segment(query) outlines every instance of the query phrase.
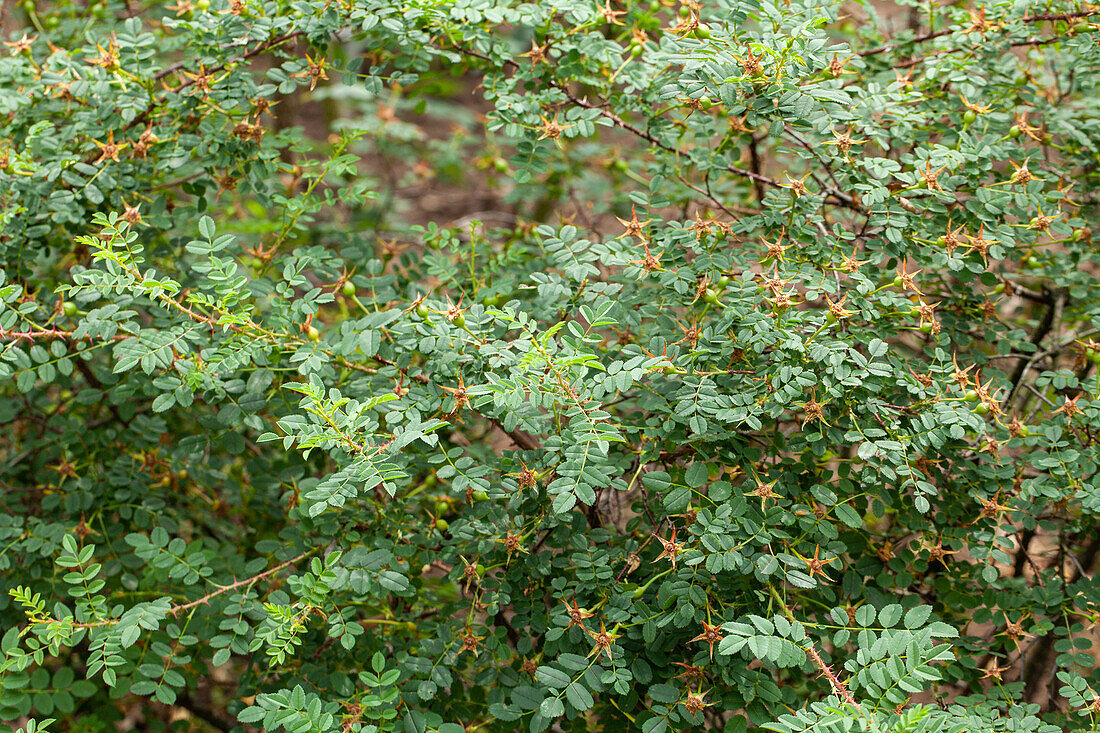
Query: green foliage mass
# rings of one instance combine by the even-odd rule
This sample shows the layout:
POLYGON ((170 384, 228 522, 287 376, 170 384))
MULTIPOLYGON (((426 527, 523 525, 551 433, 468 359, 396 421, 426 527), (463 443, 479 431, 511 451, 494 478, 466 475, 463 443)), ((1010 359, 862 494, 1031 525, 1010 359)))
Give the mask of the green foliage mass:
POLYGON ((0 721, 33 730, 504 731, 1092 731, 1100 722, 1095 628, 1100 616, 1100 375, 1100 256, 1093 240, 1100 169, 1100 51, 1096 7, 1067 0, 961 3, 711 0, 704 3, 480 0, 194 0, 73 3, 10 5, 0 85, 0 721))

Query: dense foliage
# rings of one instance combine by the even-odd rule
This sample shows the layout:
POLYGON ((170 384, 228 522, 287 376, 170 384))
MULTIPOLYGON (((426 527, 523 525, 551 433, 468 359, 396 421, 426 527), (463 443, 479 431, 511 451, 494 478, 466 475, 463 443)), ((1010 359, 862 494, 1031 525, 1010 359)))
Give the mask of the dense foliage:
POLYGON ((1100 722, 1100 678, 1094 653, 1100 594, 1094 575, 1100 549, 1100 254, 1093 240, 1100 169, 1100 51, 1095 7, 1065 0, 897 5, 822 0, 670 2, 463 0, 201 0, 62 2, 9 7, 0 70, 0 461, 0 721, 33 730, 535 731, 1015 731, 1094 730, 1100 722))

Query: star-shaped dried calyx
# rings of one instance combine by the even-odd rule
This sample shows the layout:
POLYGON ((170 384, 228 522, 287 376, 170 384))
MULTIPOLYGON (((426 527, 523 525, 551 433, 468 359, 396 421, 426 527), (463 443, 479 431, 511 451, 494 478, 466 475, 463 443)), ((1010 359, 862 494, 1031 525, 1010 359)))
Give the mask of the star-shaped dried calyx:
POLYGON ((802 405, 804 412, 804 419, 802 425, 803 429, 810 422, 824 422, 823 415, 823 411, 824 403, 818 403, 816 400, 816 395, 812 395, 809 401, 802 405))
POLYGON ((461 646, 460 652, 470 652, 477 658, 480 647, 479 642, 486 637, 475 635, 471 628, 467 626, 464 633, 460 634, 461 646))
POLYGON ((309 88, 310 92, 314 90, 319 80, 329 80, 326 70, 328 65, 326 59, 323 57, 314 58, 307 54, 306 59, 307 65, 305 70, 291 75, 292 77, 303 78, 308 78, 310 82, 309 88))
POLYGON ((693 682, 697 684, 705 678, 705 673, 703 669, 695 665, 688 664, 683 662, 675 662, 676 665, 683 667, 685 671, 677 675, 676 678, 681 678, 690 684, 693 682))
POLYGON ((614 25, 624 25, 622 21, 618 20, 619 16, 625 15, 627 11, 617 11, 612 8, 611 0, 607 0, 604 6, 599 7, 599 11, 605 22, 614 25))
POLYGON ((575 597, 574 597, 571 605, 563 600, 562 602, 570 619, 567 629, 571 628, 576 624, 587 631, 584 623, 585 619, 593 617, 595 614, 584 608, 579 607, 575 597))
POLYGON ((49 467, 63 477, 76 478, 77 476, 75 464, 63 458, 55 464, 50 465, 49 467))
POLYGON ((86 524, 86 518, 82 512, 80 522, 72 529, 73 534, 77 536, 78 539, 82 540, 89 535, 95 532, 86 524))
POLYGON ((953 356, 952 363, 953 361, 954 371, 952 375, 961 390, 965 391, 968 387, 970 383, 970 378, 968 373, 976 367, 972 365, 963 370, 958 364, 956 356, 953 356))
POLYGON ((547 61, 550 47, 550 43, 541 46, 533 39, 531 42, 531 48, 528 52, 521 54, 521 57, 525 57, 530 59, 531 66, 532 70, 536 64, 547 61))
POLYGON ((94 66, 98 66, 109 71, 116 71, 119 67, 119 51, 115 37, 113 35, 108 41, 107 49, 98 43, 96 45, 100 55, 96 58, 87 60, 87 63, 94 66))
POLYGON ((24 32, 21 38, 12 42, 4 42, 4 45, 8 46, 12 56, 19 55, 23 53, 30 53, 33 43, 39 36, 30 37, 24 32))
POLYGON ((985 669, 980 679, 994 679, 1001 682, 1003 673, 1011 669, 1011 665, 999 666, 994 661, 991 666, 985 669))
POLYGON ((960 98, 965 108, 978 114, 984 114, 990 112, 993 108, 990 106, 980 105, 969 102, 965 96, 960 94, 960 98))
POLYGON ((785 174, 788 183, 784 184, 779 184, 780 187, 788 189, 793 197, 797 199, 809 192, 804 182, 809 178, 810 174, 808 173, 800 179, 791 178, 790 174, 785 174))
POLYGON ((690 231, 694 232, 697 241, 701 241, 705 236, 711 232, 713 224, 710 220, 703 220, 701 212, 696 214, 694 222, 686 227, 690 231))
POLYGON ((1061 218, 1061 212, 1056 216, 1050 216, 1044 215, 1040 204, 1037 216, 1028 223, 1028 228, 1035 231, 1047 232, 1050 226, 1061 218))
POLYGON ((984 385, 980 383, 980 371, 975 378, 975 390, 981 402, 989 411, 992 416, 996 417, 1004 414, 1000 402, 996 396, 996 391, 991 389, 994 379, 990 378, 984 385))
POLYGON ((837 559, 836 557, 825 559, 819 558, 820 548, 819 544, 815 549, 813 557, 804 557, 796 551, 795 555, 805 563, 809 577, 813 578, 819 575, 828 579, 828 577, 824 571, 826 566, 837 559))
POLYGON ((949 220, 946 233, 940 237, 939 241, 947 251, 948 255, 952 255, 963 243, 958 235, 964 232, 964 226, 957 229, 952 229, 950 220, 949 220))
POLYGON ((840 320, 846 319, 852 316, 852 313, 843 307, 848 295, 844 294, 837 302, 832 301, 827 294, 825 296, 829 312, 835 319, 840 320))
POLYGON ((591 656, 595 655, 598 658, 601 654, 605 654, 608 658, 609 662, 613 663, 611 648, 618 636, 614 631, 608 632, 605 627, 604 622, 600 620, 600 632, 595 632, 586 628, 586 632, 592 637, 594 644, 593 650, 586 656, 591 656))
POLYGON ((188 83, 194 87, 195 91, 204 97, 208 95, 211 90, 214 79, 212 75, 207 72, 204 65, 200 63, 198 73, 183 71, 182 74, 190 80, 188 83))
POLYGON ((1023 626, 1026 616, 1014 621, 1010 621, 1006 622, 1006 627, 1003 634, 1017 644, 1021 641, 1032 637, 1033 635, 1025 631, 1023 626))
POLYGON ((721 632, 721 627, 718 625, 711 625, 702 621, 703 632, 689 641, 693 643, 700 641, 708 643, 710 660, 713 660, 714 649, 714 645, 722 640, 724 636, 721 632))
POLYGON ((619 222, 624 226, 625 232, 619 237, 628 236, 638 238, 645 240, 645 228, 653 220, 639 221, 637 216, 636 207, 632 205, 632 216, 630 220, 626 220, 616 217, 619 222))
POLYGON ((140 203, 132 206, 124 202, 123 201, 124 207, 122 219, 135 226, 139 225, 144 223, 140 213, 140 203))
POLYGON ((834 132, 834 139, 824 144, 834 146, 843 153, 847 154, 853 145, 865 143, 867 139, 855 139, 851 136, 852 130, 850 127, 846 132, 839 133, 834 132))
POLYGON ((701 327, 696 324, 689 326, 677 322, 677 324, 685 334, 683 338, 670 345, 675 345, 687 342, 694 350, 702 334, 701 327))
POLYGON ((976 235, 970 235, 968 245, 970 250, 978 253, 982 257, 983 261, 988 262, 988 254, 990 247, 999 240, 986 240, 984 237, 984 224, 980 226, 979 231, 976 235))
POLYGON ((461 556, 460 558, 464 564, 463 575, 464 580, 468 588, 471 586, 478 585, 479 577, 476 563, 471 563, 461 556))
POLYGON ((755 489, 748 493, 760 499, 763 506, 769 499, 777 499, 779 495, 774 492, 776 481, 765 483, 758 480, 755 489))
POLYGON ((503 540, 496 540, 504 545, 507 553, 510 557, 514 553, 527 553, 528 551, 522 545, 522 537, 510 531, 508 532, 503 540))
POLYGON ((941 329, 940 325, 936 319, 934 313, 934 308, 940 303, 926 303, 919 299, 916 308, 919 314, 921 326, 930 325, 933 334, 938 334, 941 329))
POLYGON ((676 528, 673 528, 669 539, 664 539, 654 534, 654 538, 662 545, 662 550, 652 562, 656 563, 665 558, 669 560, 673 568, 675 568, 677 555, 683 550, 683 543, 676 542, 676 528))
POLYGON ((1000 495, 999 491, 993 498, 989 499, 980 498, 978 500, 982 507, 979 516, 980 519, 991 519, 995 518, 1004 512, 1009 511, 1011 507, 999 503, 1000 495))
POLYGON ((247 118, 243 121, 238 123, 234 126, 232 134, 236 137, 242 140, 251 140, 255 142, 260 142, 266 130, 262 125, 251 123, 247 118))
POLYGON ((1008 425, 1008 429, 1011 436, 1016 438, 1025 437, 1026 435, 1025 425, 1019 420, 1018 416, 1014 412, 1012 419, 1008 425))
POLYGON ((520 668, 522 672, 531 676, 534 677, 535 674, 539 666, 537 660, 529 658, 525 658, 521 664, 520 668))
POLYGON ((785 261, 785 251, 794 245, 782 246, 783 237, 781 234, 773 243, 762 238, 761 242, 765 247, 765 252, 761 260, 772 260, 785 261))
POLYGON ((834 54, 828 65, 828 70, 831 76, 836 77, 845 74, 856 73, 851 71, 846 70, 845 67, 848 62, 855 58, 855 56, 850 56, 844 60, 840 59, 838 55, 834 54))
POLYGON ((773 297, 769 298, 764 299, 771 304, 773 311, 780 313, 791 307, 794 303, 794 297, 797 291, 793 290, 785 292, 776 292, 773 297))
POLYGON ((947 558, 949 556, 955 553, 955 551, 945 549, 942 544, 942 538, 935 545, 927 546, 924 546, 928 553, 928 563, 938 562, 942 564, 947 558))
POLYGON ((643 241, 644 255, 642 259, 638 260, 630 260, 629 264, 638 265, 644 271, 643 275, 654 272, 664 270, 660 263, 660 258, 661 254, 653 254, 647 241, 643 241))
POLYGON ((149 123, 145 131, 142 132, 137 141, 133 142, 131 154, 134 159, 144 159, 150 146, 161 141, 152 131, 152 123, 149 123))
POLYGON ((984 5, 968 8, 968 12, 970 17, 970 25, 967 29, 967 32, 976 32, 983 33, 991 27, 986 17, 986 10, 984 5))
POLYGON ((448 308, 443 313, 444 317, 451 322, 455 322, 460 320, 460 316, 464 320, 463 314, 468 309, 461 308, 462 297, 457 304, 452 302, 448 299, 448 308))
POLYGON ((942 166, 933 172, 930 161, 926 161, 924 170, 917 169, 923 183, 929 190, 942 191, 941 185, 938 181, 938 177, 946 168, 946 166, 942 166))
POLYGON ((698 14, 692 11, 688 16, 680 18, 677 23, 668 29, 669 33, 682 38, 691 34, 698 29, 700 23, 698 14))
POLYGON ((773 295, 782 292, 791 281, 776 277, 770 277, 764 274, 763 279, 763 287, 771 291, 773 295))
POLYGON ((214 181, 218 183, 219 185, 218 195, 220 196, 223 192, 231 192, 236 190, 239 179, 233 176, 228 171, 222 176, 214 176, 214 181))
POLYGON ((1041 128, 1033 126, 1028 123, 1026 113, 1014 113, 1015 119, 1015 123, 1022 133, 1036 142, 1044 143, 1044 137, 1041 132, 1041 128))
POLYGON ((915 280, 916 275, 920 274, 921 270, 917 270, 911 273, 907 272, 907 264, 903 263, 900 269, 896 271, 897 275, 894 281, 905 290, 911 290, 919 296, 922 294, 915 280))
POLYGON ((688 692, 683 703, 686 710, 693 715, 700 713, 705 709, 712 704, 705 701, 706 692, 698 692, 696 693, 688 692))
POLYGON ((518 480, 519 487, 522 489, 528 489, 536 487, 538 484, 538 476, 535 472, 524 466, 523 470, 519 473, 518 480))
POLYGON ((764 70, 763 63, 764 55, 755 55, 751 49, 747 49, 744 56, 734 56, 741 65, 745 74, 749 76, 756 76, 762 74, 764 70))
POLYGON ((841 269, 849 273, 853 273, 859 270, 861 266, 870 262, 870 260, 857 260, 858 251, 858 247, 853 249, 852 255, 843 257, 841 265, 841 269))
POLYGON ((555 140, 561 137, 562 133, 569 127, 558 123, 558 114, 554 114, 554 118, 550 119, 544 116, 540 116, 542 123, 539 128, 540 134, 538 140, 547 139, 555 140))
POLYGON ((128 146, 128 142, 116 143, 114 139, 114 132, 109 130, 106 142, 100 142, 93 139, 92 141, 100 150, 100 155, 93 163, 97 165, 107 161, 118 162, 120 153, 128 146))
POLYGON ((456 415, 459 411, 469 406, 470 400, 461 373, 457 377, 458 386, 453 388, 444 386, 440 386, 441 389, 451 394, 455 400, 454 406, 449 414, 452 416, 456 415))
POLYGON ((1081 413, 1082 409, 1076 403, 1084 393, 1080 393, 1072 398, 1064 397, 1064 402, 1062 406, 1054 410, 1052 414, 1064 413, 1068 420, 1072 420, 1076 415, 1081 413))
POLYGON ((1021 166, 1012 161, 1008 161, 1015 169, 1010 179, 1011 184, 1025 185, 1035 179, 1028 167, 1028 161, 1025 160, 1021 166))

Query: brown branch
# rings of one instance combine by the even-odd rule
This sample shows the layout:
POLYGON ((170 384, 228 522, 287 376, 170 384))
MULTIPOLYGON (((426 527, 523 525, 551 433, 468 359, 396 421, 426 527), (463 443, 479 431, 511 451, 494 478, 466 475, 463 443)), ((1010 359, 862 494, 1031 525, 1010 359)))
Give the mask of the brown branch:
POLYGON ((225 586, 221 586, 217 589, 193 601, 184 604, 173 606, 169 609, 168 614, 174 616, 182 612, 199 606, 208 604, 213 598, 231 590, 244 586, 249 586, 292 565, 314 553, 321 548, 314 548, 254 576, 249 577, 225 586))
MULTIPOLYGON (((878 48, 862 51, 856 54, 862 57, 868 57, 887 52, 906 45, 922 43, 960 31, 960 29, 951 28, 928 33, 911 39, 894 42, 878 48)), ((1088 10, 1079 12, 1060 14, 1041 14, 1023 17, 1021 22, 1030 23, 1052 21, 1066 21, 1100 14, 1100 10, 1088 10)))

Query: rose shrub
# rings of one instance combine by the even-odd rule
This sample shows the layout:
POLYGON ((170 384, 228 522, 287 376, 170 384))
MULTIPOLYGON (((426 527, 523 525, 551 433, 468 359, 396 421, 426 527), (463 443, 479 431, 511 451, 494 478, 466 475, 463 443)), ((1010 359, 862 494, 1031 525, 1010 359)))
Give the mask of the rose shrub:
POLYGON ((943 4, 725 0, 704 3, 476 0, 215 0, 57 2, 10 7, 0 77, 0 421, 0 720, 32 730, 543 731, 1092 731, 1100 722, 1095 626, 1100 619, 1100 400, 1100 256, 1093 240, 1100 176, 1100 53, 1096 6, 1065 0, 943 4))

